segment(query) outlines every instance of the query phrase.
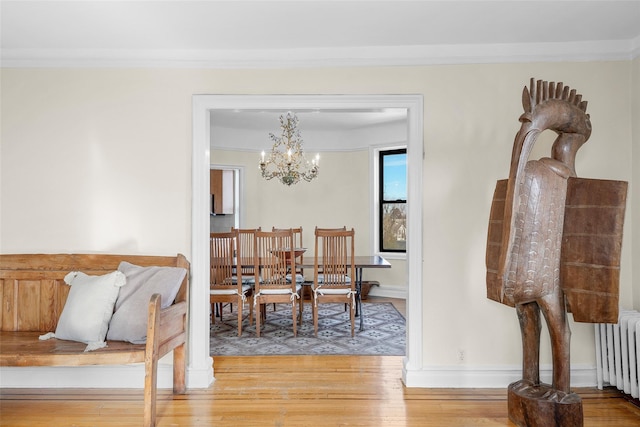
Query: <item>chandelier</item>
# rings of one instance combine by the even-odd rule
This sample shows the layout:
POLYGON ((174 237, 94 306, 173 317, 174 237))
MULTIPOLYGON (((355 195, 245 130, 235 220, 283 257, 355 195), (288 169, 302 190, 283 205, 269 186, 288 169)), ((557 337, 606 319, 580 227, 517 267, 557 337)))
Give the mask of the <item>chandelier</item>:
POLYGON ((297 127, 298 123, 298 118, 293 112, 287 112, 286 116, 282 114, 279 119, 282 134, 278 137, 271 133, 269 135, 273 143, 272 149, 267 158, 265 158, 265 152, 262 151, 259 165, 263 179, 270 180, 277 177, 284 184, 290 186, 297 183, 302 179, 308 182, 312 180, 318 176, 318 170, 319 154, 310 162, 306 159, 302 148, 303 140, 297 127))

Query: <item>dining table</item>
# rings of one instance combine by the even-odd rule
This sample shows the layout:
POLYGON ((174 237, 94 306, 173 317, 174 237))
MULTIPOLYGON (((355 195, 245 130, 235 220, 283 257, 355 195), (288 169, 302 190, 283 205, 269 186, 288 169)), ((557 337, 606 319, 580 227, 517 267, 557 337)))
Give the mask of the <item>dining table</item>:
MULTIPOLYGON (((383 257, 379 255, 363 255, 354 257, 356 273, 355 283, 356 287, 356 311, 355 315, 359 318, 359 330, 364 331, 364 317, 362 314, 362 307, 361 294, 363 271, 366 268, 391 268, 391 264, 383 257)), ((315 269, 315 261, 314 256, 303 256, 300 262, 296 262, 296 267, 311 269, 315 269)), ((254 267, 255 259, 242 257, 240 260, 241 267, 254 267)), ((295 248, 296 255, 302 255, 307 248, 295 248)), ((318 262, 321 264, 321 257, 318 262)), ((287 254, 291 251, 287 249, 287 254)))

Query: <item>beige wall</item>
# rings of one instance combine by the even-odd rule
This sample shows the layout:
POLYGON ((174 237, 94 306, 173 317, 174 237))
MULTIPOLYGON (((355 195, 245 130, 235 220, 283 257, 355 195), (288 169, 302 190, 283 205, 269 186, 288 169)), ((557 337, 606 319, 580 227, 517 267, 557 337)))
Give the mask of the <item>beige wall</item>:
MULTIPOLYGON (((507 174, 512 145, 522 108, 519 94, 531 77, 564 82, 582 93, 588 102, 594 130, 590 140, 578 153, 577 170, 580 176, 632 181, 632 162, 639 171, 638 153, 632 161, 632 94, 638 94, 638 61, 632 62, 556 63, 379 68, 268 70, 137 70, 107 69, 2 70, 0 251, 5 252, 63 252, 84 251, 159 254, 190 253, 191 201, 191 98, 193 94, 270 94, 275 93, 422 94, 424 98, 424 125, 423 290, 424 366, 466 365, 475 367, 520 366, 520 335, 514 310, 485 299, 484 260, 487 221, 494 182, 507 174), (458 350, 465 350, 465 362, 457 362, 458 350)), ((572 363, 594 365, 592 325, 573 325, 572 363)), ((632 243, 640 247, 638 235, 633 243, 626 234, 621 275, 621 302, 629 308, 634 300, 632 282, 632 243)), ((269 225, 279 223, 277 214, 247 213, 247 225, 269 225)), ((311 194, 302 187, 292 189, 303 203, 315 203, 311 194)), ((345 202, 366 205, 368 194, 344 195, 345 202)), ((343 223, 356 223, 363 213, 348 208, 343 223)), ((626 232, 638 216, 629 203, 626 232)), ((543 338, 543 363, 549 363, 547 336, 543 338)), ((323 164, 346 162, 351 158, 323 159, 323 164)), ((272 192, 264 193, 264 202, 274 199, 272 192)), ((635 300, 638 308, 640 285, 636 285, 635 300)), ((328 212, 338 207, 318 207, 319 211, 328 212)), ((367 166, 354 161, 358 170, 367 166)), ((314 222, 323 223, 320 215, 314 222)))
MULTIPOLYGON (((631 120, 632 126, 632 169, 633 173, 629 191, 632 197, 628 206, 635 201, 635 207, 640 199, 640 58, 636 58, 632 64, 632 85, 630 89, 632 114, 631 120)), ((632 247, 632 253, 636 254, 633 259, 637 260, 640 253, 640 218, 640 209, 636 209, 632 220, 636 225, 627 229, 631 231, 627 236, 625 244, 632 247)), ((636 262, 632 264, 633 274, 633 305, 635 309, 640 310, 640 263, 636 262)))
MULTIPOLYGON (((317 179, 309 183, 303 182, 289 187, 276 180, 265 181, 261 176, 257 165, 260 159, 259 154, 246 152, 211 150, 211 160, 212 164, 244 166, 244 178, 243 193, 245 210, 242 215, 244 219, 243 227, 251 228, 260 226, 270 230, 273 225, 280 228, 302 226, 305 246, 312 249, 314 236, 313 231, 315 226, 326 227, 346 226, 350 228, 369 223, 369 175, 368 152, 360 152, 322 153, 322 172, 317 179)), ((357 249, 359 253, 369 252, 369 234, 367 229, 358 230, 357 249)))

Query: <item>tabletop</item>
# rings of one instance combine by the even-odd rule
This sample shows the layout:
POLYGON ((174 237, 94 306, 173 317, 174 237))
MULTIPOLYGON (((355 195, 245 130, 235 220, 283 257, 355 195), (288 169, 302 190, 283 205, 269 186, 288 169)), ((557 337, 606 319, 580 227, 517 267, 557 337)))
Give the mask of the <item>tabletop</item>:
MULTIPOLYGON (((355 256, 355 268, 390 268, 391 264, 387 260, 381 256, 377 255, 371 255, 367 256, 355 256)), ((297 263, 297 265, 303 268, 314 268, 314 256, 305 256, 302 263, 297 263)))
MULTIPOLYGON (((368 256, 355 256, 355 267, 359 269, 366 268, 391 268, 391 264, 384 258, 378 255, 370 255, 368 256)), ((314 268, 314 256, 305 256, 301 262, 296 262, 296 266, 303 268, 312 269, 314 268)), ((254 259, 242 257, 240 263, 242 268, 253 267, 254 265, 254 259)))

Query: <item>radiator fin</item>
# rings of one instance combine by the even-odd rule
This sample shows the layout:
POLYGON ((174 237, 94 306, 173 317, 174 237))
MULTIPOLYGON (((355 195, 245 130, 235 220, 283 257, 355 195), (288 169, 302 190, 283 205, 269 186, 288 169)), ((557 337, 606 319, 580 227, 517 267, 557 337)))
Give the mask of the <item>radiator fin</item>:
POLYGON ((606 383, 637 399, 640 395, 640 377, 639 373, 640 351, 640 312, 633 310, 620 310, 617 324, 600 323, 595 325, 596 368, 597 374, 597 388, 602 389, 606 383))

